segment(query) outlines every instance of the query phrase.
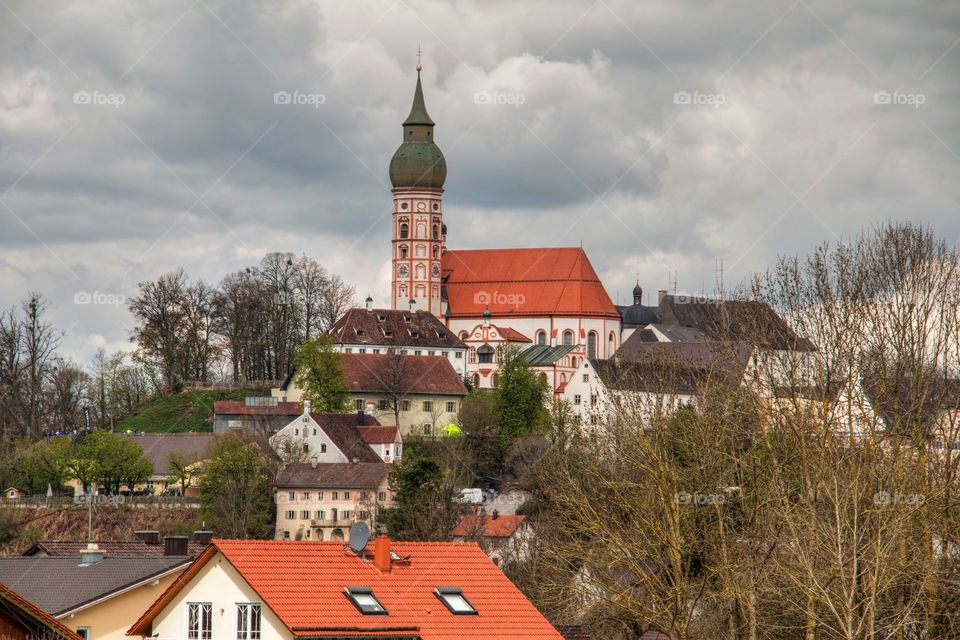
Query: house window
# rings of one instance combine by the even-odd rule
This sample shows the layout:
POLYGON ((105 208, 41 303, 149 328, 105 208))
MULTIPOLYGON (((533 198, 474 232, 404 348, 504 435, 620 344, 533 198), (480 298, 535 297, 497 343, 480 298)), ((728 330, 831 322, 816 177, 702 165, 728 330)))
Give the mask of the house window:
POLYGON ((345 354, 346 353, 352 353, 352 348, 348 348, 350 347, 344 349, 345 354))
POLYGON ((435 355, 435 351, 431 350, 429 351, 428 352, 428 356, 433 356, 435 355))
POLYGON ((379 400, 379 410, 382 411, 387 411, 388 409, 388 402, 386 399, 383 399, 379 400))
POLYGON ((315 519, 319 520, 323 520, 324 518, 324 511, 322 510, 317 510, 315 513, 315 519))
POLYGON ((323 492, 322 490, 317 492, 317 499, 319 500, 323 500, 324 498, 324 490, 323 492))
POLYGON ((536 333, 536 345, 546 345, 546 333, 541 330, 536 333))
POLYGON ((299 436, 299 429, 296 429, 295 427, 295 436, 299 436))
POLYGON ((453 615, 476 615, 477 611, 465 596, 460 588, 456 587, 436 587, 435 594, 453 615))
POLYGON ((473 363, 476 362, 476 352, 475 348, 471 347, 469 351, 469 362, 473 363))
POLYGON ((364 615, 389 615, 386 609, 373 593, 371 587, 362 587, 354 586, 345 588, 345 594, 354 606, 364 615))
POLYGON ((309 500, 310 498, 310 492, 303 492, 302 496, 303 500, 309 500))
POLYGON ((368 515, 366 511, 358 511, 357 517, 359 520, 363 520, 367 519, 368 515))
POLYGON ((404 411, 409 411, 410 409, 410 401, 406 400, 402 400, 404 401, 401 401, 401 410, 404 411))
POLYGON ((592 394, 590 398, 591 405, 596 405, 597 401, 597 396, 594 394, 592 394))
POLYGON ((348 510, 343 510, 341 513, 341 517, 344 519, 348 519, 350 516, 350 511, 348 510))
POLYGON ((317 434, 317 430, 315 427, 313 430, 313 434, 311 435, 316 436, 317 434))
POLYGON ((563 335, 563 345, 573 345, 574 335, 572 331, 568 330, 563 332, 562 337, 563 335))
POLYGON ((350 498, 350 491, 344 491, 343 494, 343 499, 345 500, 349 500, 350 498))
POLYGON ((361 348, 357 350, 360 354, 364 354, 367 352, 366 348, 361 348))
POLYGON ((492 379, 492 385, 495 389, 497 387, 499 379, 499 375, 497 374, 493 374, 492 379))
POLYGON ((212 636, 212 603, 188 603, 188 623, 187 640, 210 640, 212 636))
POLYGON ((455 358, 458 359, 462 359, 462 352, 458 351, 456 351, 455 354, 455 358))
POLYGON ((587 343, 588 358, 595 359, 597 356, 597 340, 598 340, 596 332, 592 331, 588 335, 588 345, 587 343))
POLYGON ((425 435, 430 435, 432 431, 432 425, 426 422, 423 426, 423 431, 425 435))
MULTIPOLYGON (((414 354, 415 356, 419 356, 422 355, 422 351, 420 350, 414 350, 414 354)), ((414 337, 416 337, 415 335, 414 337)))
POLYGON ((336 491, 332 491, 331 495, 331 499, 334 500, 338 500, 338 492, 336 491))
POLYGON ((355 407, 357 411, 363 411, 364 407, 364 404, 362 399, 359 399, 355 400, 355 407))
POLYGON ((295 519, 295 511, 293 510, 288 510, 286 513, 286 519, 291 520, 295 519))
POLYGON ((426 412, 431 412, 433 407, 432 406, 432 401, 424 401, 423 404, 423 411, 426 412))
POLYGON ((381 501, 386 501, 386 493, 385 491, 381 491, 379 492, 378 493, 378 500, 381 501))
POLYGON ((283 538, 288 540, 289 538, 290 540, 290 531, 285 530, 283 533, 283 538))
POLYGON ((580 405, 581 403, 581 395, 574 395, 574 402, 573 400, 574 405, 580 405))
POLYGON ((296 493, 295 491, 291 491, 288 493, 288 497, 290 501, 295 501, 296 499, 296 493))
POLYGON ((258 603, 244 603, 242 604, 237 604, 237 640, 260 640, 261 636, 261 605, 258 603))
POLYGON ((452 413, 456 411, 456 407, 455 402, 449 401, 446 404, 446 410, 448 413, 452 413))
POLYGON ((301 513, 301 518, 305 520, 309 519, 310 517, 310 512, 307 510, 303 510, 301 513))
POLYGON ((583 382, 587 383, 588 381, 589 383, 589 375, 587 374, 583 374, 582 377, 583 382))
POLYGON ((490 345, 486 344, 477 349, 477 355, 479 363, 492 363, 495 351, 490 345))
POLYGON ((83 640, 91 640, 90 629, 89 627, 79 627, 76 631, 77 635, 83 640))
POLYGON ((480 378, 479 374, 474 374, 473 379, 473 387, 475 388, 479 388, 480 386, 480 378))
POLYGON ((380 353, 380 349, 373 349, 373 354, 378 354, 380 353))

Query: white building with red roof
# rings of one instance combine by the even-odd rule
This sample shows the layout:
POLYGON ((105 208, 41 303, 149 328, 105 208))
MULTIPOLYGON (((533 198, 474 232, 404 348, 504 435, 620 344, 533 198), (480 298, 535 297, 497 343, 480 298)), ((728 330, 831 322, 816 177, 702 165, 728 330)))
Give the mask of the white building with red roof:
POLYGON ((358 554, 341 542, 215 540, 130 628, 128 635, 150 638, 201 640, 230 637, 239 640, 321 640, 325 638, 452 640, 562 640, 562 636, 474 543, 392 542, 382 535, 358 554))

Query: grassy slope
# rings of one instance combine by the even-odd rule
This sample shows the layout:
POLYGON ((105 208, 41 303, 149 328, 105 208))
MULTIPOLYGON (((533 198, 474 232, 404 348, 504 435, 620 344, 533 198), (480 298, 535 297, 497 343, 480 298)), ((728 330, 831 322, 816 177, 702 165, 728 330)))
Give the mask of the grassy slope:
POLYGON ((248 396, 265 395, 262 391, 237 389, 233 390, 189 390, 182 393, 170 393, 163 397, 156 397, 117 425, 116 431, 135 430, 147 432, 186 432, 191 431, 208 432, 212 431, 213 425, 212 418, 214 401, 223 400, 242 400, 248 396))

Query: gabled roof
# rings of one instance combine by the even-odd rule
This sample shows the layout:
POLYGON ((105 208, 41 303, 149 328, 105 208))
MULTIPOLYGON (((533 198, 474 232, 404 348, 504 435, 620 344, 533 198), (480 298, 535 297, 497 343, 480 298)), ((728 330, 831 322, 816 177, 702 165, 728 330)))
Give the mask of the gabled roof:
POLYGON ((174 556, 148 557, 106 557, 99 562, 85 566, 80 566, 80 556, 69 557, 17 556, 0 558, 0 582, 15 585, 19 594, 50 615, 57 616, 82 608, 86 605, 187 566, 193 558, 174 556))
POLYGON ((341 360, 345 376, 345 382, 351 392, 365 392, 380 393, 394 386, 394 380, 400 380, 406 393, 424 394, 467 395, 462 380, 446 357, 440 356, 416 356, 410 355, 398 357, 392 354, 366 354, 342 353, 341 360))
POLYGON ((341 542, 266 541, 215 541, 144 614, 129 631, 128 635, 149 635, 153 620, 219 551, 295 637, 326 638, 420 638, 424 640, 482 640, 496 639, 563 640, 560 635, 475 543, 392 542, 394 559, 390 572, 380 572, 370 560, 353 555, 341 542), (347 586, 368 586, 388 611, 388 615, 366 616, 359 612, 343 593, 347 586), (433 592, 437 587, 459 587, 479 614, 475 615, 453 615, 433 592))
POLYGON ((374 489, 380 486, 390 473, 391 465, 385 463, 377 457, 377 462, 340 463, 319 463, 315 465, 308 463, 294 463, 287 466, 277 477, 276 486, 283 488, 333 488, 356 489, 374 489))
POLYGON ((203 456, 211 451, 219 435, 210 433, 164 433, 142 434, 124 434, 120 436, 133 441, 142 447, 147 458, 152 463, 154 475, 165 475, 172 472, 168 467, 169 455, 174 452, 193 460, 200 460, 203 456))
POLYGON ((27 637, 34 638, 44 638, 48 640, 80 640, 79 636, 51 616, 11 589, 0 583, 0 612, 7 612, 20 622, 27 637))
POLYGON ((538 345, 534 345, 524 350, 521 354, 530 366, 546 366, 551 365, 555 362, 571 352, 577 349, 577 345, 560 345, 556 346, 538 345))
POLYGON ((491 516, 482 516, 470 514, 464 517, 453 530, 451 536, 468 536, 476 532, 485 537, 507 538, 513 535, 527 517, 523 515, 501 515, 495 518, 491 516))
MULTIPOLYGON (((164 543, 150 544, 140 540, 126 541, 94 541, 106 557, 164 557, 164 543)), ((91 541, 85 540, 41 540, 30 547, 21 555, 26 556, 72 556, 75 560, 91 541)), ((190 539, 188 543, 188 554, 191 558, 200 554, 207 545, 190 539)))
MULTIPOLYGON (((382 462, 379 456, 372 450, 359 429, 357 414, 327 413, 311 412, 310 416, 328 436, 336 447, 351 461, 364 462, 382 462)), ((372 416, 364 415, 364 421, 377 422, 372 416)))
POLYGON ((214 414, 237 415, 264 416, 295 416, 301 413, 299 403, 293 402, 279 402, 274 406, 247 406, 244 401, 214 401, 214 414))
POLYGON ((452 349, 465 349, 466 345, 434 315, 427 311, 420 310, 414 312, 390 309, 374 309, 369 311, 364 308, 351 308, 329 329, 328 333, 336 344, 394 346, 417 348, 452 349))
POLYGON ((375 444, 390 444, 400 441, 399 430, 394 426, 359 426, 358 428, 365 442, 370 445, 375 444))
POLYGON ((723 383, 736 387, 742 383, 751 351, 748 345, 742 343, 700 342, 645 342, 637 332, 621 345, 614 358, 590 361, 604 385, 610 389, 659 393, 672 393, 689 394, 703 389, 705 385, 723 383))
POLYGON ((495 326, 500 335, 508 342, 532 343, 532 340, 516 330, 509 327, 495 326))
POLYGON ((621 318, 582 248, 567 248, 496 249, 445 251, 442 256, 442 269, 448 304, 446 316, 450 318, 480 317, 488 307, 493 317, 522 317, 541 316, 621 318))

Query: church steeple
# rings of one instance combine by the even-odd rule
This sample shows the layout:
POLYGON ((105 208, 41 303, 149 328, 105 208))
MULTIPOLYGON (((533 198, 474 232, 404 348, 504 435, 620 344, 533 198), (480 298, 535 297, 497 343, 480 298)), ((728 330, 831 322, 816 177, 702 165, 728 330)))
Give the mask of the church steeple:
POLYGON ((420 75, 420 65, 418 65, 417 76, 417 80, 413 102, 410 113, 407 118, 403 123, 404 127, 412 125, 424 125, 433 127, 435 124, 427 113, 424 100, 420 75))
POLYGON ((394 188, 411 187, 419 187, 441 189, 446 179, 446 165, 444 156, 435 143, 433 137, 434 122, 427 113, 420 76, 420 65, 418 64, 417 79, 413 102, 409 115, 403 123, 403 141, 391 160, 389 171, 392 184, 394 188))

